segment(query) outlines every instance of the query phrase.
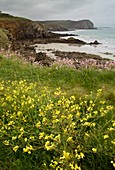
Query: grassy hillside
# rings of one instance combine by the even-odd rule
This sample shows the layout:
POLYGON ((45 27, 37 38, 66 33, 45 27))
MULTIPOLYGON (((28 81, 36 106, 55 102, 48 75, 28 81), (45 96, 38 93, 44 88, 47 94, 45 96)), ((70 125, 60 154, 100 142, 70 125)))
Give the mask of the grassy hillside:
POLYGON ((16 18, 11 15, 6 13, 5 13, 0 13, 0 20, 5 19, 11 19, 16 18))
POLYGON ((0 55, 0 117, 1 115, 0 124, 0 170, 8 169, 9 170, 53 170, 57 169, 70 170, 97 170, 97 166, 99 170, 106 170, 109 166, 109 170, 113 170, 115 166, 115 162, 114 158, 115 152, 114 148, 115 142, 115 87, 115 70, 107 70, 81 69, 77 70, 66 67, 61 67, 57 65, 50 67, 44 67, 34 66, 21 60, 15 56, 11 57, 9 53, 6 58, 0 55))

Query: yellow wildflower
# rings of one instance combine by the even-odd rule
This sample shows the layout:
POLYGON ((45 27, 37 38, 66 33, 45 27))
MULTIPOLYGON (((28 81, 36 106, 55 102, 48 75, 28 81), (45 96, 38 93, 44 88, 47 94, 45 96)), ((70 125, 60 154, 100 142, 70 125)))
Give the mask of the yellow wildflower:
POLYGON ((24 130, 24 128, 22 126, 20 129, 20 132, 23 132, 24 130))
POLYGON ((8 124, 8 126, 13 125, 14 122, 12 121, 11 120, 8 124))
POLYGON ((30 140, 34 140, 36 138, 34 136, 30 136, 30 140))
POLYGON ((114 128, 115 124, 115 121, 111 121, 114 123, 112 124, 114 128))
POLYGON ((108 135, 104 135, 104 139, 106 139, 110 137, 108 135))
POLYGON ((58 136, 55 136, 54 140, 58 141, 59 143, 60 141, 60 134, 56 135, 58 136))
POLYGON ((97 149, 96 148, 92 148, 92 150, 95 154, 97 151, 97 149))
POLYGON ((23 113, 20 111, 19 111, 17 112, 17 116, 19 116, 23 113))
POLYGON ((15 146, 14 148, 13 146, 13 151, 17 152, 16 151, 18 150, 19 146, 15 146))
POLYGON ((29 152, 27 153, 31 154, 31 150, 33 150, 33 148, 30 144, 29 146, 26 146, 26 148, 23 148, 23 152, 29 152))
POLYGON ((114 146, 115 144, 115 139, 112 141, 111 142, 114 146))
POLYGON ((39 134, 39 139, 41 139, 46 135, 44 134, 46 133, 42 132, 40 133, 39 134))
POLYGON ((111 161, 111 162, 113 165, 114 168, 115 166, 115 162, 111 161))
POLYGON ((27 138, 24 138, 24 141, 27 142, 27 138))
POLYGON ((63 156, 59 158, 62 159, 70 159, 70 153, 65 151, 63 151, 63 156))
POLYGON ((17 138, 17 136, 14 136, 13 135, 12 140, 16 140, 17 138))
POLYGON ((50 150, 54 149, 55 146, 54 143, 51 142, 51 144, 48 140, 45 144, 45 148, 48 150, 50 150))
POLYGON ((29 151, 29 147, 25 147, 27 148, 23 148, 23 152, 28 152, 29 151))
POLYGON ((68 137, 67 142, 73 142, 73 141, 72 137, 68 137))
POLYGON ((84 153, 80 152, 80 156, 81 158, 85 157, 84 153))
POLYGON ((8 146, 9 145, 9 141, 7 140, 6 139, 3 143, 8 146))
POLYGON ((114 131, 114 128, 111 127, 107 129, 110 131, 114 131))
POLYGON ((41 122, 39 120, 37 124, 36 122, 36 126, 38 129, 41 125, 41 122))

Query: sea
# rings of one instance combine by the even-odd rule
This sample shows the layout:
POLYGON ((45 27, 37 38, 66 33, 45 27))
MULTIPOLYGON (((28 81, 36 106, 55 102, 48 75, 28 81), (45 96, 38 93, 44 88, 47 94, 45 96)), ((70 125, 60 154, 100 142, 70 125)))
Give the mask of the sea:
POLYGON ((86 29, 81 30, 67 31, 59 31, 55 33, 68 34, 74 34, 74 36, 70 36, 64 37, 62 38, 67 38, 71 37, 85 41, 88 43, 93 42, 96 40, 100 43, 102 44, 96 45, 88 45, 76 46, 77 50, 80 52, 84 52, 93 54, 97 54, 104 58, 108 58, 114 60, 115 62, 115 28, 103 27, 99 27, 101 28, 94 29, 90 29, 84 30, 86 29))

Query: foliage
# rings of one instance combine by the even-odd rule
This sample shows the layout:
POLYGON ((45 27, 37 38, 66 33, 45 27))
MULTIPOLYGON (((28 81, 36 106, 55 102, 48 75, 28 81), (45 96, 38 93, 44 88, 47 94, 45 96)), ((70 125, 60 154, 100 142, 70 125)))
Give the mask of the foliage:
POLYGON ((39 170, 47 170, 51 169, 62 170, 77 170, 84 169, 82 170, 99 169, 106 169, 107 167, 111 170, 115 167, 115 162, 114 158, 115 152, 114 148, 115 144, 115 130, 114 109, 112 105, 108 105, 106 101, 101 100, 102 95, 102 91, 100 88, 97 92, 96 96, 92 96, 92 92, 89 96, 84 96, 84 98, 80 98, 79 100, 74 96, 67 97, 65 93, 58 87, 53 93, 46 87, 42 88, 40 92, 37 83, 30 83, 25 80, 13 81, 7 81, 1 80, 0 87, 0 118, 1 116, 0 125, 0 158, 2 158, 0 165, 1 169, 7 169, 11 170, 15 169, 24 170, 30 169, 39 170))
POLYGON ((0 28, 0 48, 8 48, 9 42, 8 37, 6 31, 7 33, 7 31, 0 28))
POLYGON ((48 87, 49 87, 49 89, 54 91, 56 88, 61 87, 62 90, 66 91, 68 96, 74 95, 79 98, 80 97, 90 93, 91 91, 94 95, 98 89, 101 88, 103 89, 103 94, 102 98, 107 101, 108 101, 115 106, 115 69, 109 70, 101 70, 89 68, 90 69, 80 69, 78 70, 64 66, 61 67, 57 65, 50 67, 42 67, 30 64, 25 61, 23 61, 18 57, 15 55, 12 56, 10 52, 5 54, 6 58, 2 55, 0 55, 0 79, 1 77, 4 81, 13 80, 17 80, 24 79, 28 82, 36 82, 38 83, 39 91, 44 85, 48 87))

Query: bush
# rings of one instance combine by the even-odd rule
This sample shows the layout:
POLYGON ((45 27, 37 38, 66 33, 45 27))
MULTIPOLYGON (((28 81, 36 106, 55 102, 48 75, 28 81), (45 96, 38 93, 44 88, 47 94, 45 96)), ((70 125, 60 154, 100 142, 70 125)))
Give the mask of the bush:
POLYGON ((107 167, 111 170, 115 167, 115 163, 114 156, 115 152, 114 147, 115 143, 114 134, 115 127, 114 112, 114 108, 106 103, 107 102, 101 100, 101 95, 102 91, 98 90, 97 94, 95 97, 91 95, 90 96, 86 96, 82 99, 76 100, 75 96, 68 97, 58 88, 55 92, 51 93, 45 86, 42 91, 38 92, 38 87, 36 83, 27 83, 24 79, 19 81, 6 81, 8 82, 1 81, 0 88, 0 114, 1 118, 0 123, 0 148, 1 152, 0 155, 2 159, 0 163, 0 167, 3 169, 21 169, 25 170, 29 169, 40 170, 50 170, 78 170, 95 169, 93 170, 102 169, 107 169, 107 167))

